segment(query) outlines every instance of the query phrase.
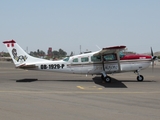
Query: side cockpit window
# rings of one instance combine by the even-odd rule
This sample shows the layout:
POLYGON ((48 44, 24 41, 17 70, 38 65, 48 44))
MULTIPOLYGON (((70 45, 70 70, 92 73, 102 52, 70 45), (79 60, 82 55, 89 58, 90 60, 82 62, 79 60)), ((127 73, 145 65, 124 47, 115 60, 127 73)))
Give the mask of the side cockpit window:
POLYGON ((117 58, 115 54, 107 54, 105 55, 104 56, 104 61, 110 61, 117 60, 117 58))

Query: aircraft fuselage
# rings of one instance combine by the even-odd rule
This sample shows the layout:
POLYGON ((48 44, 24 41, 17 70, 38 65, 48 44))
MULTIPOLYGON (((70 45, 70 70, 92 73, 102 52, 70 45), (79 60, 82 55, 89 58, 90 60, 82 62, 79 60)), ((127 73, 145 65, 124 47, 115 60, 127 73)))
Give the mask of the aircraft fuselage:
MULTIPOLYGON (((139 55, 134 55, 135 57, 131 59, 125 59, 121 58, 118 62, 117 58, 113 58, 113 59, 110 58, 106 60, 102 60, 104 56, 100 56, 102 57, 98 60, 95 60, 95 61, 92 59, 93 55, 93 53, 89 53, 87 54, 83 54, 70 57, 69 56, 67 61, 63 60, 52 61, 44 62, 38 62, 31 66, 27 65, 27 67, 25 67, 25 65, 19 67, 19 68, 37 70, 47 71, 60 72, 66 73, 81 74, 89 74, 93 75, 95 74, 99 74, 103 71, 105 71, 106 74, 119 73, 124 72, 128 72, 145 69, 146 68, 150 66, 151 62, 151 57, 147 56, 148 55, 142 57, 139 55)), ((113 55, 117 56, 114 54, 113 54, 113 55)), ((110 53, 109 55, 111 55, 110 53)))

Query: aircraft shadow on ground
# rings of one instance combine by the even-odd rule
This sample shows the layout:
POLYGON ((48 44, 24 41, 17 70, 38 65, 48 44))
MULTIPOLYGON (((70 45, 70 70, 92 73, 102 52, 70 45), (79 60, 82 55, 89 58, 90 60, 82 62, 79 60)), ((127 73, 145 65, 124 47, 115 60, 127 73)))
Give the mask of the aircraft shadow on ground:
POLYGON ((39 79, 35 79, 31 78, 33 79, 29 78, 25 78, 25 79, 16 80, 16 82, 34 82, 38 80, 39 79))
POLYGON ((100 77, 94 77, 93 79, 94 83, 102 86, 106 88, 127 88, 127 86, 120 81, 113 78, 112 79, 111 83, 107 83, 103 81, 100 77))
POLYGON ((100 85, 107 88, 127 88, 127 86, 123 83, 132 82, 142 83, 146 82, 144 83, 149 82, 157 82, 153 80, 145 80, 141 82, 140 82, 135 79, 136 80, 122 80, 118 79, 118 80, 114 78, 113 77, 111 83, 106 83, 100 78, 102 77, 97 77, 97 76, 93 78, 93 80, 95 83, 96 84, 100 85))
POLYGON ((140 83, 149 82, 157 82, 153 80, 150 80, 138 81, 136 79, 134 80, 118 80, 118 81, 126 83, 124 82, 136 82, 140 83))
POLYGON ((106 83, 102 81, 100 77, 94 77, 93 80, 94 81, 90 80, 66 80, 68 79, 64 80, 59 79, 61 80, 40 80, 31 78, 27 78, 18 80, 15 81, 18 82, 34 82, 39 81, 42 82, 40 81, 47 82, 54 81, 55 82, 93 82, 98 85, 102 86, 106 88, 127 88, 123 83, 113 78, 112 77, 112 82, 110 83, 106 83))
MULTIPOLYGON (((71 80, 65 79, 67 80, 62 79, 56 80, 40 80, 33 78, 28 78, 16 80, 16 82, 34 82, 38 81, 51 82, 51 81, 54 82, 93 82, 98 85, 102 86, 106 88, 127 88, 127 86, 123 83, 128 82, 137 82, 139 81, 135 80, 118 80, 114 78, 113 77, 111 83, 107 83, 102 80, 101 77, 97 77, 97 76, 93 78, 91 79, 93 80, 71 80)), ((155 82, 157 81, 149 80, 143 80, 145 81, 141 82, 138 83, 149 82, 155 82)))
POLYGON ((48 82, 52 81, 63 82, 94 82, 91 80, 66 80, 68 79, 64 80, 60 80, 62 79, 57 80, 41 80, 30 78, 26 78, 24 79, 16 80, 16 82, 29 82, 42 81, 47 82, 48 81, 48 82))

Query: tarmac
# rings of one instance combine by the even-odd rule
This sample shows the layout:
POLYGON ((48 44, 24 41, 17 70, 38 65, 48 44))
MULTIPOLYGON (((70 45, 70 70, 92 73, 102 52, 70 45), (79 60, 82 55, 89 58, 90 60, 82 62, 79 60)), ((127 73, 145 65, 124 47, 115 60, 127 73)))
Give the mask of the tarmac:
POLYGON ((139 83, 136 79, 137 75, 129 72, 127 73, 116 74, 110 75, 113 79, 111 83, 103 83, 99 76, 87 76, 83 75, 67 74, 50 72, 30 71, 18 69, 15 69, 13 63, 9 62, 0 62, 0 119, 3 120, 116 120, 160 120, 160 66, 154 66, 154 70, 150 67, 147 69, 140 72, 144 77, 145 81, 139 83))

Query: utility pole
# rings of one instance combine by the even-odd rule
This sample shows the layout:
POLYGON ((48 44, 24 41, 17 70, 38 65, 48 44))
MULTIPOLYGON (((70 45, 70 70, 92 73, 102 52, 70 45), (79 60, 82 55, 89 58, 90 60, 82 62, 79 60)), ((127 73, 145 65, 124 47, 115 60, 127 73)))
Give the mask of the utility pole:
POLYGON ((80 46, 80 55, 81 53, 81 44, 80 46))

